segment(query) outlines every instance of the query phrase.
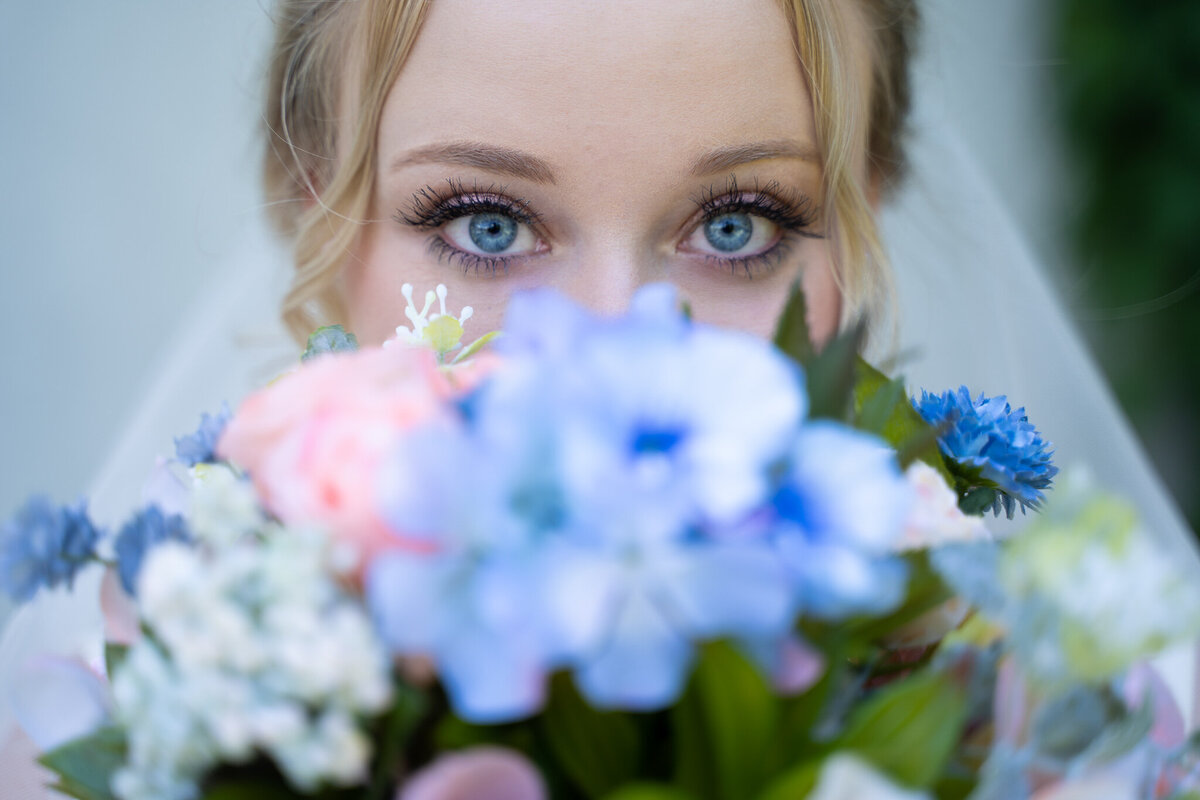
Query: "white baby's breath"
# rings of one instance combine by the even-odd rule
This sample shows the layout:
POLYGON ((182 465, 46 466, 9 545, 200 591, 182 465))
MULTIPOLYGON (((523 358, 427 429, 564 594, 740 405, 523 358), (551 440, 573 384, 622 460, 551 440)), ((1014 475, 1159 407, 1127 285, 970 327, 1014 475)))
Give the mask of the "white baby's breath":
MULTIPOLYGON (((172 543, 157 548, 147 560, 139 587, 142 621, 149 635, 135 645, 113 678, 118 720, 127 730, 130 758, 114 779, 113 789, 123 800, 187 800, 198 796, 197 781, 217 763, 243 763, 261 754, 272 758, 295 788, 306 791, 325 785, 344 785, 364 778, 371 747, 357 720, 385 707, 390 698, 389 663, 364 612, 342 592, 332 576, 329 542, 319 532, 262 525, 255 534, 218 545, 211 537, 196 547, 172 543)), ((228 497, 238 489, 226 482, 211 487, 228 497)))
POLYGON ((205 463, 192 467, 191 474, 193 482, 189 520, 192 532, 200 540, 216 545, 228 544, 234 542, 260 527, 264 521, 253 488, 247 481, 243 480, 227 465, 205 463))

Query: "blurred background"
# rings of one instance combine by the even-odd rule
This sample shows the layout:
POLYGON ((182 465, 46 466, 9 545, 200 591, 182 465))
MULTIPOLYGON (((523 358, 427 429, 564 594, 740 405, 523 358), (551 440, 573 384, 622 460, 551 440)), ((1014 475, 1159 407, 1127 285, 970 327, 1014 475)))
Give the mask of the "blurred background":
MULTIPOLYGON (((0 272, 0 445, 0 515, 7 517, 35 489, 64 501, 84 494, 170 356, 178 329, 202 294, 220 290, 218 277, 242 242, 257 205, 259 78, 270 29, 265 0, 210 0, 188 4, 138 0, 0 0, 1 185, 0 272)), ((948 116, 957 124, 1080 325, 1163 476, 1196 529, 1199 522, 1196 348, 1200 345, 1200 3, 1189 0, 1008 0, 926 0, 922 61, 943 78, 948 116)))

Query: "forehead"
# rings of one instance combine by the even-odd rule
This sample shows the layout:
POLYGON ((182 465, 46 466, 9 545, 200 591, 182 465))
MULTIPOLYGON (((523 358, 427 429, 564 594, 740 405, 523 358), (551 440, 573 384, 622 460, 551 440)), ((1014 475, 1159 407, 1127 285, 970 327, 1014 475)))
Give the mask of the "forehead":
POLYGON ((790 140, 810 148, 815 142, 811 103, 786 17, 776 0, 613 0, 591 3, 567 0, 434 0, 416 43, 384 105, 379 144, 382 154, 449 140, 473 140, 533 150, 560 175, 570 175, 582 156, 603 163, 613 159, 635 163, 639 153, 654 161, 646 167, 682 167, 690 155, 714 147, 744 142, 790 140))

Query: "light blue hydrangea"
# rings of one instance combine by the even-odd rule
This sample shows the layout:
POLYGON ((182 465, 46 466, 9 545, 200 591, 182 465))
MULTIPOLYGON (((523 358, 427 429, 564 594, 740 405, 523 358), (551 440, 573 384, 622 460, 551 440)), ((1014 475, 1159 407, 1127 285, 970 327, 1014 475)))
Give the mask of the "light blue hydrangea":
POLYGON ((766 538, 739 542, 715 535, 760 508, 770 498, 770 473, 800 425, 804 409, 801 376, 764 341, 693 325, 681 314, 672 292, 654 286, 640 293, 629 316, 610 320, 593 317, 559 296, 541 291, 514 301, 504 341, 508 362, 467 404, 471 413, 458 427, 415 433, 399 451, 380 488, 384 514, 401 533, 429 537, 440 549, 434 557, 397 552, 377 559, 367 577, 367 596, 387 640, 397 651, 432 655, 459 714, 478 722, 517 718, 537 709, 547 671, 571 668, 584 695, 596 706, 647 709, 667 706, 681 691, 698 640, 726 636, 760 639, 787 635, 792 620, 793 590, 787 570, 766 538))
POLYGON ((79 570, 94 560, 101 533, 90 519, 82 502, 74 506, 58 506, 42 495, 30 498, 13 519, 0 528, 0 588, 16 602, 28 602, 41 588, 53 588, 63 585, 70 586, 79 570))
POLYGON ((903 562, 894 556, 896 542, 911 503, 911 492, 897 465, 894 452, 879 438, 830 422, 814 422, 805 426, 795 441, 773 497, 767 519, 775 546, 795 577, 799 610, 825 618, 842 618, 854 613, 885 613, 903 599, 906 578, 903 562))
POLYGON ((143 563, 150 550, 168 541, 191 542, 191 537, 186 521, 182 516, 165 514, 158 506, 151 505, 139 512, 120 529, 114 543, 118 575, 125 591, 136 596, 138 578, 143 563))
POLYGON ((956 391, 933 394, 923 391, 920 401, 914 400, 914 407, 931 424, 940 428, 939 444, 943 454, 977 474, 982 486, 996 489, 992 512, 999 514, 1002 508, 1011 519, 1016 506, 1038 508, 1058 469, 1051 462, 1053 453, 1050 443, 1044 440, 1028 419, 1023 408, 1012 410, 1004 395, 989 399, 982 393, 973 401, 967 387, 963 386, 956 391))
POLYGON ((215 415, 204 413, 197 428, 193 433, 175 439, 176 458, 186 466, 190 467, 203 463, 211 463, 217 460, 215 450, 220 437, 232 416, 232 412, 227 404, 223 403, 219 412, 215 415))

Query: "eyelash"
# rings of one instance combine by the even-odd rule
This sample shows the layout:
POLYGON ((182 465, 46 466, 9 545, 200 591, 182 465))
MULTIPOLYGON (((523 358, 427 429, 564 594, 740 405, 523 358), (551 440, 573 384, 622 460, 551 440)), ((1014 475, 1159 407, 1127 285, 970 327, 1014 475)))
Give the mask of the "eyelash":
POLYGON ((770 272, 783 263, 795 242, 795 238, 824 238, 823 234, 810 228, 818 221, 819 211, 809 197, 797 191, 785 189, 776 180, 760 186, 757 179, 749 192, 739 190, 736 177, 731 175, 722 191, 714 185, 708 187, 698 196, 693 198, 701 211, 696 227, 722 215, 733 213, 747 213, 764 218, 780 226, 781 232, 779 240, 766 251, 751 256, 727 257, 705 254, 705 261, 733 274, 741 272, 747 277, 770 272))
MULTIPOLYGON (((820 216, 810 198, 800 192, 784 190, 776 180, 759 187, 757 180, 751 193, 740 192, 735 176, 730 176, 723 190, 711 185, 693 200, 699 208, 699 217, 692 228, 729 213, 747 213, 764 218, 780 226, 782 232, 778 241, 766 251, 751 256, 727 257, 705 254, 706 261, 733 274, 744 273, 747 277, 772 271, 786 259, 796 238, 823 238, 822 234, 810 229, 820 216)), ((477 182, 469 188, 460 180, 447 179, 445 189, 428 186, 414 193, 407 212, 397 208, 394 218, 397 222, 425 230, 435 230, 456 219, 480 213, 496 213, 506 215, 537 230, 542 218, 522 199, 515 199, 505 194, 505 187, 492 184, 482 189, 477 182)), ((440 261, 456 265, 464 271, 493 275, 497 272, 505 273, 513 262, 526 256, 485 256, 460 250, 436 233, 429 240, 429 251, 440 261)))
MULTIPOLYGON (((396 221, 419 229, 435 230, 458 218, 483 213, 496 213, 505 215, 536 230, 542 219, 523 199, 514 199, 505 194, 505 187, 492 184, 482 188, 477 182, 469 188, 460 180, 447 178, 445 188, 426 187, 414 193, 407 212, 398 209, 394 215, 396 221)), ((436 233, 429 238, 429 250, 439 261, 456 265, 464 271, 492 275, 499 271, 503 274, 518 256, 484 256, 460 250, 436 233)))

